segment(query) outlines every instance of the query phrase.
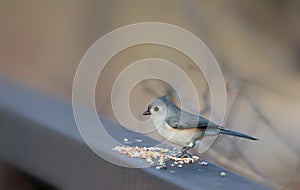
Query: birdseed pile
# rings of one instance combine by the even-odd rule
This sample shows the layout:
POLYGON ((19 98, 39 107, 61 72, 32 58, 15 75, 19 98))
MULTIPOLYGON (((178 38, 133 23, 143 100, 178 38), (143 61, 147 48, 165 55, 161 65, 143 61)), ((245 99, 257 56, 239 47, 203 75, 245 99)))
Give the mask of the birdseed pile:
POLYGON ((177 149, 170 150, 166 148, 152 147, 148 147, 128 146, 116 146, 116 147, 112 149, 131 158, 136 158, 145 159, 149 166, 154 166, 157 168, 155 169, 167 168, 166 161, 170 161, 174 162, 170 165, 173 166, 177 165, 178 167, 182 167, 183 164, 186 164, 193 163, 199 159, 199 157, 198 156, 186 157, 177 157, 178 153, 179 152, 175 150, 177 149))

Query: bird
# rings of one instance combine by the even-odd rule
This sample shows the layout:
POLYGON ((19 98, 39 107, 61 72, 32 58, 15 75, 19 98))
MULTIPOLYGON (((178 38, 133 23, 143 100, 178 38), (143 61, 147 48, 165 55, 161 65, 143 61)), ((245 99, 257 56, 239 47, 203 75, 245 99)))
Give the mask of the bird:
POLYGON ((147 110, 142 114, 146 116, 148 115, 157 129, 157 132, 168 141, 172 143, 183 147, 180 152, 177 156, 180 157, 185 156, 192 157, 187 151, 196 146, 200 144, 204 134, 209 135, 217 135, 222 134, 229 135, 252 140, 258 140, 258 139, 249 135, 239 132, 231 130, 225 129, 218 125, 199 115, 195 115, 183 110, 179 108, 176 104, 169 100, 167 95, 164 95, 153 100, 147 108, 147 110))

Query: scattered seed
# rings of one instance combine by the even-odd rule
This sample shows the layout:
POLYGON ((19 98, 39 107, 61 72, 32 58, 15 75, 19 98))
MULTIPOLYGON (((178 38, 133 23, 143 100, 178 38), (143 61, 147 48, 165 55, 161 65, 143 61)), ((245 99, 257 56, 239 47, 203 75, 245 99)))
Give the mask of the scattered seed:
POLYGON ((128 142, 128 139, 126 138, 123 139, 124 142, 128 142))
POLYGON ((220 175, 221 176, 223 177, 226 176, 226 172, 221 172, 220 175))
MULTIPOLYGON (((174 157, 174 152, 173 152, 166 148, 152 147, 148 147, 128 146, 116 146, 116 147, 112 149, 131 158, 136 158, 145 159, 147 163, 148 162, 149 166, 160 166, 159 169, 163 168, 167 169, 167 166, 165 162, 167 160, 173 160, 173 162, 171 166, 177 165, 181 165, 180 168, 184 164, 192 163, 199 159, 199 157, 195 156, 191 158, 179 158, 175 155, 174 157)), ((129 144, 133 143, 129 141, 128 138, 124 138, 124 143, 129 144)))
POLYGON ((141 139, 137 139, 134 141, 139 142, 143 142, 143 140, 141 139))
POLYGON ((176 174, 176 171, 170 170, 171 175, 172 174, 176 174))
POLYGON ((177 166, 181 168, 183 166, 180 164, 177 166))
POLYGON ((207 166, 209 164, 207 162, 203 161, 198 163, 203 166, 207 166))

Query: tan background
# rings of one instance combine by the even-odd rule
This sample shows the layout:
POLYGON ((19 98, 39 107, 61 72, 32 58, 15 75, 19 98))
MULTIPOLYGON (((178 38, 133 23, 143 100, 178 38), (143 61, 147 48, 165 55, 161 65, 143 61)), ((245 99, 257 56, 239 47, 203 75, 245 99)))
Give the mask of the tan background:
MULTIPOLYGON (((61 97, 71 101, 72 84, 76 68, 86 50, 98 39, 106 33, 121 26, 138 22, 152 21, 169 23, 180 26, 194 33, 204 41, 213 53, 220 64, 225 77, 228 90, 227 128, 243 131, 258 137, 259 141, 255 143, 234 138, 219 137, 213 148, 202 156, 207 159, 222 164, 243 174, 278 188, 296 189, 300 188, 300 122, 299 118, 300 102, 299 74, 300 70, 300 2, 295 0, 281 1, 230 1, 139 1, 109 1, 105 2, 89 1, 51 1, 45 2, 29 0, 31 1, 0 1, 0 74, 49 94, 61 97)), ((125 50, 112 59, 99 79, 96 99, 99 113, 114 119, 109 103, 111 86, 115 78, 121 70, 134 61, 148 57, 164 58, 175 63, 188 73, 199 88, 198 92, 204 96, 199 99, 203 115, 209 116, 209 92, 202 74, 189 59, 174 50, 154 45, 146 45, 125 50)), ((146 81, 135 88, 132 93, 130 104, 133 113, 137 118, 142 119, 140 114, 151 99, 161 95, 170 88, 156 81, 146 81)), ((184 107, 188 110, 194 110, 191 102, 184 107)))

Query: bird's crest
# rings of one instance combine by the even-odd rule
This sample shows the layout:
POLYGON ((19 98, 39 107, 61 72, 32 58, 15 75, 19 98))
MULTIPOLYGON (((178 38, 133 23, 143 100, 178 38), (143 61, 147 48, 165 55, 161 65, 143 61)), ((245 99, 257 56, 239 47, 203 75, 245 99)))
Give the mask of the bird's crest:
POLYGON ((168 100, 168 95, 166 94, 162 96, 157 99, 165 100, 168 100))

